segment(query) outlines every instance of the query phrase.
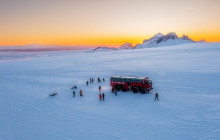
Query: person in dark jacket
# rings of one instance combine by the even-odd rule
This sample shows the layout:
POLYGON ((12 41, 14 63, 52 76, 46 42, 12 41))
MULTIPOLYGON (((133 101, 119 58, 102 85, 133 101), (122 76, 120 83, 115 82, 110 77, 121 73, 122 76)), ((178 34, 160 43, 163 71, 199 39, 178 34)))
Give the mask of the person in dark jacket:
POLYGON ((99 76, 97 80, 100 84, 101 80, 100 77, 99 76))
POLYGON ((86 81, 86 82, 87 87, 89 82, 87 81, 86 81))
POLYGON ((117 96, 117 90, 116 89, 114 90, 115 96, 117 96))
POLYGON ((100 101, 102 101, 102 96, 100 92, 99 97, 100 101))
POLYGON ((104 102, 105 95, 103 92, 102 97, 102 98, 104 102))
POLYGON ((157 92, 156 91, 155 98, 154 100, 157 101, 155 100, 159 101, 159 96, 157 92))
POLYGON ((105 82, 105 78, 103 78, 103 82, 105 82))
POLYGON ((101 86, 99 84, 99 92, 101 92, 101 86))
POLYGON ((73 97, 75 97, 75 91, 73 91, 73 97))

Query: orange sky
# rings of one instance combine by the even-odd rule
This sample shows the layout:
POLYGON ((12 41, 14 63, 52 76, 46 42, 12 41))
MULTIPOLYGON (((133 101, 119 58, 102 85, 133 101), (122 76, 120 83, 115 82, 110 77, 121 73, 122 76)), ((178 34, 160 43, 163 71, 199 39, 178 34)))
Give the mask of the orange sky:
POLYGON ((220 42, 220 0, 186 0, 182 1, 174 0, 61 0, 0 0, 0 46, 36 44, 65 45, 112 45, 118 46, 126 42, 130 42, 134 44, 139 43, 159 32, 165 34, 169 32, 175 32, 180 36, 184 34, 197 41, 203 39, 210 42, 220 42))

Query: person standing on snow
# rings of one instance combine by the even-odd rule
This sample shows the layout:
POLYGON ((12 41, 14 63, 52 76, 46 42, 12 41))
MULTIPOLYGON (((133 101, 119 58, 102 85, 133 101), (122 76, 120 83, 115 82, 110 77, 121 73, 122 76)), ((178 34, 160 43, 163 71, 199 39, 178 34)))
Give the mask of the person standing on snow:
POLYGON ((103 77, 103 82, 105 82, 105 79, 103 77))
POLYGON ((88 86, 88 81, 86 81, 86 85, 88 86))
POLYGON ((80 90, 80 96, 83 96, 82 90, 80 90))
POLYGON ((117 96, 117 90, 116 89, 114 90, 115 96, 117 96))
POLYGON ((99 84, 99 92, 101 92, 101 86, 99 84))
POLYGON ((102 98, 104 102, 105 95, 103 92, 102 97, 102 98))
POLYGON ((97 80, 100 84, 101 80, 100 77, 99 76, 97 80))
POLYGON ((73 91, 73 97, 75 97, 75 91, 73 91))
POLYGON ((102 96, 100 92, 99 97, 100 101, 102 101, 102 96))
POLYGON ((71 86, 71 89, 76 89, 77 87, 75 84, 72 88, 71 86))
POLYGON ((159 101, 158 95, 159 96, 157 92, 156 91, 155 98, 154 100, 157 101, 155 100, 159 101))

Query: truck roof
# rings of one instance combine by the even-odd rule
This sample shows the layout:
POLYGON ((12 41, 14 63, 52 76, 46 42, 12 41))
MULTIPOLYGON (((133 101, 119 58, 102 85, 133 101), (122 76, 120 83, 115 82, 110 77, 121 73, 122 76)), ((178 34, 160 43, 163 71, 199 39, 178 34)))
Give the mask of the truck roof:
POLYGON ((114 78, 127 79, 132 79, 141 80, 148 79, 148 77, 133 77, 119 76, 113 76, 110 78, 114 78))

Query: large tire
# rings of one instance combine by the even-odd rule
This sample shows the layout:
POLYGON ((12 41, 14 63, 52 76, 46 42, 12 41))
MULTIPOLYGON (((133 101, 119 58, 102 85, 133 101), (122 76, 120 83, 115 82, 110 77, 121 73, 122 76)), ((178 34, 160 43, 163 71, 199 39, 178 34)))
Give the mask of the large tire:
POLYGON ((138 93, 139 91, 137 87, 133 87, 133 89, 132 87, 133 93, 138 93))
POLYGON ((120 86, 116 85, 113 87, 118 91, 122 90, 121 89, 120 86))
POLYGON ((122 92, 126 92, 126 90, 124 86, 119 87, 121 88, 122 92))
POLYGON ((140 91, 141 94, 146 94, 146 90, 143 88, 141 88, 140 91))
POLYGON ((146 92, 149 93, 151 91, 147 89, 146 88, 146 92))
POLYGON ((112 88, 112 92, 113 94, 116 89, 113 87, 112 88))

